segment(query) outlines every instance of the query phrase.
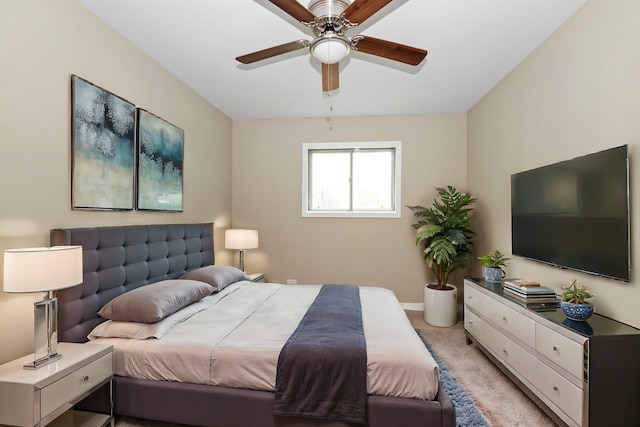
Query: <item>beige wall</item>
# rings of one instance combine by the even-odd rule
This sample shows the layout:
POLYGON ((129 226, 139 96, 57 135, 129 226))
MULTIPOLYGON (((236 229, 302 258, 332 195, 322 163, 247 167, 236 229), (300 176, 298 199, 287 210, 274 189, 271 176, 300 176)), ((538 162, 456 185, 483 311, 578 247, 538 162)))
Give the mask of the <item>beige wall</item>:
MULTIPOLYGON (((222 228, 229 227, 231 211, 231 120, 194 93, 148 57, 144 55, 73 0, 6 0, 0 15, 0 97, 0 122, 2 155, 0 159, 0 192, 3 201, 0 211, 0 252, 8 248, 48 245, 48 229, 60 227, 216 221, 215 242, 223 242, 222 228), (70 74, 76 74, 171 122, 185 131, 184 213, 166 213, 71 211, 70 206, 70 74)), ((0 363, 32 351, 33 333, 32 302, 41 296, 0 293, 0 363)), ((222 263, 231 262, 230 255, 223 250, 219 258, 222 263)))
MULTIPOLYGON (((640 159, 640 26, 636 23, 640 12, 640 2, 633 0, 590 0, 564 25, 468 113, 468 170, 469 188, 480 200, 479 233, 483 236, 477 249, 482 252, 497 248, 510 253, 510 175, 516 172, 628 143, 631 158, 632 238, 633 255, 632 266, 638 269, 640 256, 640 174, 636 173, 640 159)), ((618 282, 575 272, 561 270, 523 259, 513 259, 508 270, 510 275, 539 281, 556 289, 569 284, 575 278, 592 288, 596 295, 595 311, 640 328, 640 278, 637 270, 632 271, 632 283, 618 282)))
POLYGON ((435 194, 435 186, 453 185, 464 191, 466 184, 466 113, 450 114, 385 117, 322 118, 313 119, 236 121, 233 125, 233 226, 239 228, 255 228, 259 230, 260 248, 246 252, 245 267, 250 272, 264 271, 268 281, 286 283, 286 279, 295 279, 300 283, 345 283, 382 286, 392 289, 401 302, 422 303, 422 288, 428 277, 419 248, 415 246, 415 231, 409 226, 413 221, 411 212, 403 206, 430 203, 435 194), (302 142, 395 141, 402 141, 402 217, 398 219, 301 218, 302 142))

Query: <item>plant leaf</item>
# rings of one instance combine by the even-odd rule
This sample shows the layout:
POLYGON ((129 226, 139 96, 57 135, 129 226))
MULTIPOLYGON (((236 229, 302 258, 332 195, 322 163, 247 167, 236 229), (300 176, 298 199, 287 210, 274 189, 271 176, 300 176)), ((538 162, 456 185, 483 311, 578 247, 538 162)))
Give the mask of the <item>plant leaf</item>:
POLYGON ((452 242, 452 244, 456 245, 463 246, 467 244, 467 239, 463 231, 464 230, 454 229, 450 229, 447 233, 447 239, 452 242))
POLYGON ((456 249, 451 242, 444 238, 435 238, 432 242, 425 250, 425 255, 429 258, 435 263, 441 266, 448 264, 453 260, 456 254, 456 249))
POLYGON ((418 229, 417 236, 417 243, 424 240, 429 240, 434 236, 442 232, 443 228, 440 226, 435 224, 427 224, 418 229))

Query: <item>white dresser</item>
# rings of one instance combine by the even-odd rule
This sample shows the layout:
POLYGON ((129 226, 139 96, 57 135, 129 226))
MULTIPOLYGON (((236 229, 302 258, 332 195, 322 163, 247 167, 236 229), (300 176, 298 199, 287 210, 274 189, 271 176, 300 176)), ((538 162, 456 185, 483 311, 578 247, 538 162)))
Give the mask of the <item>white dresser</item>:
POLYGON ((464 294, 464 324, 468 342, 473 342, 535 402, 560 425, 577 426, 640 426, 640 413, 637 408, 640 403, 640 330, 596 314, 585 323, 568 320, 559 307, 533 310, 504 297, 502 285, 487 283, 480 279, 465 279, 464 294))

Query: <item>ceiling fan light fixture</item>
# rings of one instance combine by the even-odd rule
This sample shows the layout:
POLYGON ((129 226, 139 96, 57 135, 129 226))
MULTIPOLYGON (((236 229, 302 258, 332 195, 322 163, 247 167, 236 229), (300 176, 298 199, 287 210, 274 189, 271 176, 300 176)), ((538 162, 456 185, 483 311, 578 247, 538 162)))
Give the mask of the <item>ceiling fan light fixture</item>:
POLYGON ((337 63, 348 55, 351 49, 350 42, 346 37, 335 34, 325 35, 313 41, 310 46, 310 51, 312 55, 322 63, 331 65, 337 63))
POLYGON ((340 0, 314 0, 309 3, 308 9, 318 18, 335 17, 339 17, 350 4, 350 1, 340 0))

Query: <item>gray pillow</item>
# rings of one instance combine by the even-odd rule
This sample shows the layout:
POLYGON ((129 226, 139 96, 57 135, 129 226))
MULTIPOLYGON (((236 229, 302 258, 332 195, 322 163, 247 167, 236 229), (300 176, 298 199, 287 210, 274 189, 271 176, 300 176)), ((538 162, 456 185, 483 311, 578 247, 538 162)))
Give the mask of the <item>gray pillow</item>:
POLYGON ((231 284, 241 280, 246 280, 246 274, 241 270, 232 266, 212 265, 193 270, 182 275, 179 279, 186 279, 204 282, 214 287, 215 291, 220 291, 231 284))
POLYGON ((154 323, 173 313, 211 294, 214 289, 209 285, 202 282, 190 280, 165 280, 141 287, 116 297, 99 310, 98 315, 111 320, 131 322, 154 323))

